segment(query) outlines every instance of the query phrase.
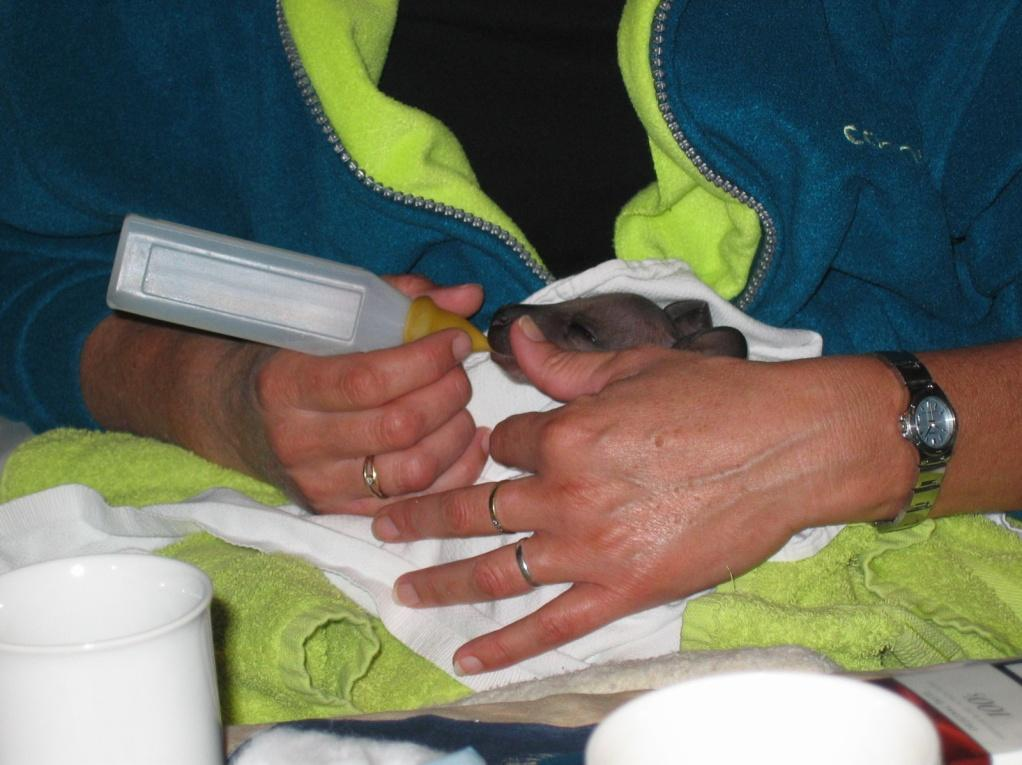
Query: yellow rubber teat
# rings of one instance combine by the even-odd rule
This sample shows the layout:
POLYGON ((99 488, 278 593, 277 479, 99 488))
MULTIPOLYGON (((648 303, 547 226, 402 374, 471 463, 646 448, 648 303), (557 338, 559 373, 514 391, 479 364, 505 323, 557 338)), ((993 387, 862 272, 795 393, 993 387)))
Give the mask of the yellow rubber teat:
POLYGON ((465 318, 439 308, 429 297, 422 296, 413 300, 408 312, 404 332, 404 342, 410 342, 447 328, 463 329, 470 337, 472 342, 472 350, 476 352, 489 352, 490 347, 485 336, 465 318))

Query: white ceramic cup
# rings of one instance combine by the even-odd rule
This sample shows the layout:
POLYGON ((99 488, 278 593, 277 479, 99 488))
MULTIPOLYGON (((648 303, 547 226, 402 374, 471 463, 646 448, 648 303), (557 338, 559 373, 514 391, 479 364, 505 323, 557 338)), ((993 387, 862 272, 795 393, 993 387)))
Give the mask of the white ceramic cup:
POLYGON ((666 765, 677 763, 728 765, 766 764, 803 765, 941 765, 941 746, 935 726, 921 710, 892 692, 860 680, 838 676, 800 672, 767 671, 720 674, 687 681, 645 694, 620 707, 597 726, 586 747, 586 765, 666 765))
POLYGON ((0 763, 42 765, 220 765, 224 760, 210 620, 211 583, 204 573, 189 564, 145 554, 112 554, 60 559, 16 569, 0 577, 0 763))

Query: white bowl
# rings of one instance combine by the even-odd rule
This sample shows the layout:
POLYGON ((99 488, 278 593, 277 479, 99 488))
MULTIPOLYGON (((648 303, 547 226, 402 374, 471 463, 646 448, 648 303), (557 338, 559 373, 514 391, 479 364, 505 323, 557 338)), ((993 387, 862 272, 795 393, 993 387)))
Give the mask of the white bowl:
POLYGON ((586 747, 586 765, 637 765, 677 763, 820 765, 941 765, 941 746, 935 726, 922 711, 898 695, 864 681, 846 677, 800 672, 765 671, 721 674, 690 680, 640 696, 609 715, 595 730, 586 747))

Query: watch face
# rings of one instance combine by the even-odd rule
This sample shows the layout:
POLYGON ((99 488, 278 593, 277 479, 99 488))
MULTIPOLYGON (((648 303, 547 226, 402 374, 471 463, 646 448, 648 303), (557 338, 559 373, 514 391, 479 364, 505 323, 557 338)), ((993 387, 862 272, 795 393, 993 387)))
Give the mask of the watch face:
POLYGON ((932 449, 942 449, 950 443, 953 437, 955 428, 955 414, 947 403, 942 398, 935 396, 927 396, 920 401, 914 413, 914 424, 921 442, 932 449))

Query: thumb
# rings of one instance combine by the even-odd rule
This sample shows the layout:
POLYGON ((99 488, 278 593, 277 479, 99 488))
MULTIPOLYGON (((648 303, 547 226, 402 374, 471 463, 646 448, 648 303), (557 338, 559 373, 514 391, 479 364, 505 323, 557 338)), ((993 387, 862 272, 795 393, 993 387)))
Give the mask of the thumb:
POLYGON ((386 282, 410 298, 414 298, 425 295, 431 298, 438 307, 456 314, 467 317, 477 312, 483 303, 483 288, 480 284, 470 283, 448 286, 438 286, 426 277, 410 274, 402 275, 391 275, 382 277, 386 282))
POLYGON ((438 287, 423 293, 431 298, 438 307, 461 316, 467 317, 476 313, 483 304, 483 289, 481 285, 472 283, 444 287, 438 287))
POLYGON ((563 350, 547 340, 533 319, 527 315, 518 319, 511 328, 510 335, 512 350, 519 367, 533 385, 551 398, 561 401, 569 401, 579 396, 597 393, 614 380, 631 373, 622 360, 622 354, 614 352, 584 352, 563 350))

